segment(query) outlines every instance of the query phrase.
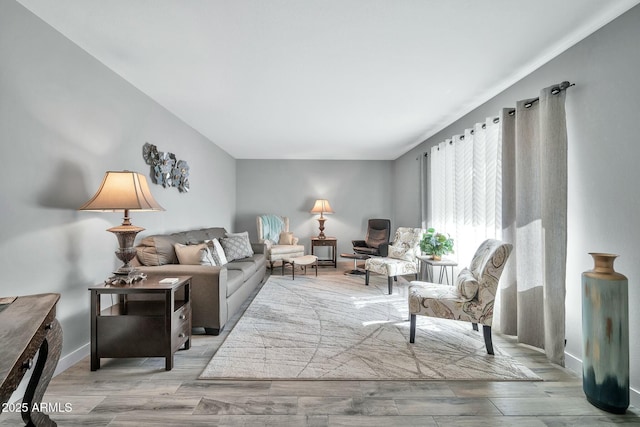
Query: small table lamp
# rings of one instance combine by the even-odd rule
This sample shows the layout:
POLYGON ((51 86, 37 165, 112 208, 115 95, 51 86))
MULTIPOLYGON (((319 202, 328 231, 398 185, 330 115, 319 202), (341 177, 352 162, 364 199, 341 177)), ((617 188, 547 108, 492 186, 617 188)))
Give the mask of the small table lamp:
POLYGON ((145 229, 131 224, 129 210, 140 211, 161 211, 165 210, 154 200, 144 175, 130 171, 107 171, 100 187, 94 196, 79 209, 85 211, 96 211, 107 212, 124 211, 124 216, 122 224, 107 230, 115 234, 119 243, 119 249, 115 252, 117 257, 125 263, 114 273, 118 275, 129 275, 136 270, 128 264, 136 256, 136 250, 133 246, 136 235, 145 229))
POLYGON ((326 220, 322 214, 332 214, 334 213, 327 199, 317 199, 311 211, 310 212, 314 214, 320 213, 319 219, 318 217, 320 234, 318 236, 319 239, 325 239, 326 237, 323 232, 324 228, 324 223, 326 220))

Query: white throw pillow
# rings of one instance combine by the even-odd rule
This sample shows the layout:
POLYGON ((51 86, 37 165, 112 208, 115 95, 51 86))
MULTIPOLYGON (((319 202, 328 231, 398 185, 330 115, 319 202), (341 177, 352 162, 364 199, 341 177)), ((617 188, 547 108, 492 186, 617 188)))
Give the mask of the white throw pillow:
POLYGON ((216 266, 222 266, 228 263, 228 261, 226 257, 223 249, 218 239, 216 238, 210 240, 206 240, 205 243, 208 247, 216 266))

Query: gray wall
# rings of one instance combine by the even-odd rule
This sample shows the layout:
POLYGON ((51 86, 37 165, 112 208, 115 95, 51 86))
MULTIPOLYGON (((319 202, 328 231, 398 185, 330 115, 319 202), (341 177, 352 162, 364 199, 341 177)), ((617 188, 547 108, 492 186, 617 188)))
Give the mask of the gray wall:
MULTIPOLYGON (((640 216, 640 198, 637 185, 640 180, 638 130, 640 123, 640 88, 637 71, 640 67, 640 5, 631 10, 488 102, 457 121, 396 161, 395 170, 403 172, 395 174, 394 192, 398 197, 394 214, 398 221, 419 224, 418 186, 404 187, 407 178, 418 181, 419 171, 417 157, 429 147, 487 117, 496 115, 500 108, 514 106, 516 101, 537 96, 539 89, 568 79, 577 86, 568 89, 566 106, 569 143, 568 176, 568 252, 566 285, 567 293, 566 300, 567 362, 570 367, 579 369, 582 356, 581 297, 581 272, 592 268, 592 262, 588 252, 608 252, 621 254, 614 267, 627 276, 630 283, 630 328, 631 384, 634 389, 640 388, 640 311, 633 309, 640 300, 640 265, 638 258, 640 243, 640 228, 636 219, 640 216)), ((636 391, 631 401, 637 406, 640 402, 636 391)))
POLYGON ((319 232, 317 216, 309 213, 315 200, 319 198, 328 200, 336 214, 326 216, 325 235, 338 238, 338 254, 345 252, 352 252, 351 240, 364 238, 368 218, 390 218, 394 227, 391 201, 392 161, 344 161, 322 160, 237 160, 237 213, 235 227, 237 231, 249 231, 251 239, 257 238, 256 217, 261 214, 277 214, 290 217, 290 228, 310 253, 310 237, 317 236, 319 232))
POLYGON ((216 225, 231 228, 235 212, 235 160, 15 2, 0 1, 0 139, 3 155, 3 178, 0 182, 0 267, 3 277, 0 294, 6 296, 54 292, 62 294, 57 310, 64 332, 63 358, 89 343, 89 298, 87 287, 103 281, 118 263, 114 255, 117 244, 116 237, 104 230, 121 222, 121 214, 75 211, 97 190, 106 170, 135 170, 146 174, 149 170, 142 157, 142 146, 146 141, 155 144, 162 150, 171 151, 191 165, 191 192, 180 195, 175 187, 167 189, 151 184, 151 191, 167 212, 132 213, 132 223, 146 228, 146 234, 195 226, 216 225))

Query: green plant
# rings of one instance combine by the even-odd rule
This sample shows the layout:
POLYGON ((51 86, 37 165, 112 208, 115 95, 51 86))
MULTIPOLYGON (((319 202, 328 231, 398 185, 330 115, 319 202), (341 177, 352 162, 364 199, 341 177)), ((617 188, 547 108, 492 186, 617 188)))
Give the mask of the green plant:
POLYGON ((453 248, 454 240, 447 234, 436 232, 434 228, 429 228, 425 234, 424 233, 420 242, 420 247, 423 253, 434 255, 439 257, 454 252, 453 248))

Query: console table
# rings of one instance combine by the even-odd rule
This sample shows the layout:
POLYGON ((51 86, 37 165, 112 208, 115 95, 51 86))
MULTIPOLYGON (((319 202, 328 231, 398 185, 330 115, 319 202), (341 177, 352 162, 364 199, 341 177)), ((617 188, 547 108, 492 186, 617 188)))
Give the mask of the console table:
POLYGON ((337 269, 337 238, 333 237, 327 237, 322 239, 318 237, 311 237, 311 255, 315 255, 315 247, 331 247, 331 258, 318 259, 318 265, 332 265, 337 269))
POLYGON ((149 276, 148 278, 130 285, 112 285, 106 284, 90 287, 91 299, 91 371, 100 369, 100 358, 153 357, 165 357, 165 369, 169 372, 173 367, 173 355, 183 345, 185 350, 190 348, 191 328, 190 276, 180 276, 175 283, 159 283, 166 276, 149 276), (104 294, 118 295, 118 303, 102 310, 100 298, 104 294))
POLYGON ((20 407, 22 418, 26 425, 45 426, 57 426, 48 416, 40 411, 43 396, 56 368, 60 355, 62 344, 62 330, 56 318, 56 305, 60 297, 59 294, 49 293, 0 299, 0 404, 4 407, 28 370, 33 367, 33 357, 39 351, 37 360, 20 407))

